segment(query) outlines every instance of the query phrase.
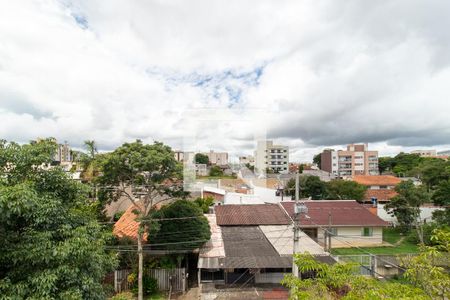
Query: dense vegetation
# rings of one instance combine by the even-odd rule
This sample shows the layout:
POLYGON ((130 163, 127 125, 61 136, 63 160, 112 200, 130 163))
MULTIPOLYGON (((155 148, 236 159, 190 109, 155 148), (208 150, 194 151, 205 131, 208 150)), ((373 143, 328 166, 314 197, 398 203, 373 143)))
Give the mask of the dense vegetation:
POLYGON ((21 145, 0 141, 0 299, 103 299, 105 294, 101 283, 105 274, 115 266, 115 257, 105 252, 105 246, 111 235, 104 231, 97 221, 93 205, 88 198, 87 188, 72 180, 58 167, 49 168, 57 145, 50 140, 29 144, 21 145))

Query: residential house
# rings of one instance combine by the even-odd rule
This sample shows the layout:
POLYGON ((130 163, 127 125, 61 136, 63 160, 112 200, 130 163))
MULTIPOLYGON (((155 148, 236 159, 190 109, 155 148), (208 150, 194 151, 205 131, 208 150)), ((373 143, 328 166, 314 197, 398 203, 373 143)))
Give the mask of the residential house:
POLYGON ((388 202, 393 197, 397 195, 396 191, 394 190, 396 185, 403 181, 399 178, 394 176, 388 175, 378 175, 374 176, 366 175, 360 175, 352 177, 354 181, 367 187, 364 200, 367 202, 373 202, 375 201, 379 203, 388 202))

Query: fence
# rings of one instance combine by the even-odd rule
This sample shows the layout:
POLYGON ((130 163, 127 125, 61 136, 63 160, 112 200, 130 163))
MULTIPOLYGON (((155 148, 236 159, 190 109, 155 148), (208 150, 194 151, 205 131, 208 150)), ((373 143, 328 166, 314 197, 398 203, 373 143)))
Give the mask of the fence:
MULTIPOLYGON (((172 291, 180 291, 184 292, 186 289, 186 269, 182 268, 177 268, 175 269, 152 269, 146 270, 146 274, 151 277, 156 279, 158 284, 158 289, 161 291, 169 291, 172 285, 172 291)), ((130 285, 127 279, 129 274, 133 271, 129 270, 116 270, 114 273, 114 288, 116 292, 120 292, 125 291, 130 289, 130 285)))

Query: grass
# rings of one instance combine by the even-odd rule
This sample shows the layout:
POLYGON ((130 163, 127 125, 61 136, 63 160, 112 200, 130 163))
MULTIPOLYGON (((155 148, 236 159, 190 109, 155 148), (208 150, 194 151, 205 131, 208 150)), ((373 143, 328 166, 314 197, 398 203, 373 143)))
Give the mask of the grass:
POLYGON ((144 299, 148 300, 166 300, 167 298, 165 294, 161 293, 158 293, 154 294, 144 299))
POLYGON ((397 230, 392 228, 387 228, 383 230, 383 241, 389 243, 393 245, 396 244, 395 246, 366 247, 354 248, 338 248, 332 249, 332 255, 345 255, 364 254, 365 252, 369 252, 373 254, 384 255, 394 255, 403 254, 418 253, 418 246, 415 244, 408 241, 408 239, 397 230))

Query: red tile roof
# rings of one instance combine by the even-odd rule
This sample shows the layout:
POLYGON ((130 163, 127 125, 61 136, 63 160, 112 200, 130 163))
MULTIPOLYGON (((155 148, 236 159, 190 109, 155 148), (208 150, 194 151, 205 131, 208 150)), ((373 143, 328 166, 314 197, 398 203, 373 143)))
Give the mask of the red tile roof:
POLYGON ((401 179, 398 178, 394 176, 388 175, 357 175, 353 177, 353 181, 354 181, 360 184, 368 186, 380 186, 378 185, 394 186, 401 182, 401 179))
POLYGON ((368 189, 365 194, 365 199, 368 200, 372 199, 374 197, 375 199, 376 197, 378 201, 385 201, 389 200, 398 194, 395 190, 391 189, 368 189))
MULTIPOLYGON (((301 217, 300 225, 307 227, 328 226, 329 222, 329 213, 331 216, 331 224, 341 226, 388 226, 389 224, 373 214, 361 204, 355 201, 349 200, 313 200, 309 201, 305 201, 305 204, 308 208, 307 216, 310 218, 301 217)), ((294 214, 294 201, 287 202, 282 202, 281 204, 292 218, 294 214)))
POLYGON ((223 205, 215 207, 216 219, 218 225, 287 225, 291 223, 291 221, 282 208, 276 204, 252 204, 248 205, 223 205))
MULTIPOLYGON (((137 216, 135 212, 137 209, 135 205, 131 205, 114 225, 113 232, 114 235, 120 238, 124 237, 128 237, 137 240, 137 236, 139 224, 136 220, 137 216)), ((147 233, 144 233, 144 241, 148 240, 147 239, 147 233)))

